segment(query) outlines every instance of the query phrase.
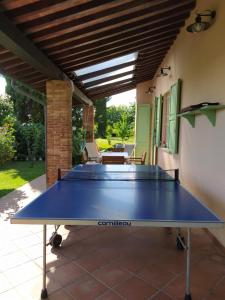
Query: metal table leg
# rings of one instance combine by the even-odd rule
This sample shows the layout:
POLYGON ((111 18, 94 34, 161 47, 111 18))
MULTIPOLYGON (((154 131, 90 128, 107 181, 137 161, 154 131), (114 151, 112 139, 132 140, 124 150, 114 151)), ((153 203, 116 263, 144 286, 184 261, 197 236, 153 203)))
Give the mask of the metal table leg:
POLYGON ((41 293, 41 299, 44 299, 48 297, 48 295, 46 285, 46 233, 47 225, 43 225, 43 285, 41 293))
POLYGON ((190 291, 190 268, 191 250, 191 230, 192 229, 188 228, 187 233, 187 237, 186 254, 186 279, 185 296, 184 300, 192 300, 191 294, 190 291))

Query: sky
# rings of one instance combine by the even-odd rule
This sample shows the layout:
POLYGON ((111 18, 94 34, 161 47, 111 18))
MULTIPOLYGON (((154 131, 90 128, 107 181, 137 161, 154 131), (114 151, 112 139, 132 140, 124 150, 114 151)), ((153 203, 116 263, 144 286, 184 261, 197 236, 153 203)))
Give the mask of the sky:
POLYGON ((136 89, 135 89, 125 92, 112 96, 111 97, 110 101, 107 104, 107 106, 111 106, 113 105, 117 106, 122 105, 127 105, 134 104, 136 101, 136 89))
POLYGON ((5 93, 5 89, 6 83, 4 78, 3 77, 2 78, 0 74, 0 95, 4 95, 5 93))

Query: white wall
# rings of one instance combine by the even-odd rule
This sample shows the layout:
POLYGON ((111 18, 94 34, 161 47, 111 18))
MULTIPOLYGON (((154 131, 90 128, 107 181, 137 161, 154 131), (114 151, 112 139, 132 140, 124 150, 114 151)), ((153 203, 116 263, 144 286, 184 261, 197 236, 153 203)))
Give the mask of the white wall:
MULTIPOLYGON (((165 58, 161 66, 170 66, 171 70, 170 75, 166 77, 155 78, 152 84, 157 86, 153 97, 167 92, 172 84, 176 82, 179 77, 182 81, 182 101, 181 106, 184 107, 204 101, 217 101, 225 105, 225 0, 199 0, 195 9, 165 58), (198 34, 188 33, 185 28, 188 24, 193 23, 195 16, 194 11, 202 11, 206 9, 215 9, 217 13, 214 25, 206 31, 198 34)), ((192 128, 186 119, 181 118, 180 129, 179 152, 177 155, 172 155, 160 148, 158 155, 158 163, 164 168, 179 168, 181 177, 182 184, 191 192, 202 200, 222 218, 225 220, 225 109, 217 112, 216 126, 214 128, 204 115, 196 116, 196 121, 195 128, 192 128)), ((225 246, 225 229, 213 229, 212 232, 221 243, 225 246)), ((140 85, 136 89, 143 89, 140 85)), ((142 93, 138 90, 137 96, 142 93)))

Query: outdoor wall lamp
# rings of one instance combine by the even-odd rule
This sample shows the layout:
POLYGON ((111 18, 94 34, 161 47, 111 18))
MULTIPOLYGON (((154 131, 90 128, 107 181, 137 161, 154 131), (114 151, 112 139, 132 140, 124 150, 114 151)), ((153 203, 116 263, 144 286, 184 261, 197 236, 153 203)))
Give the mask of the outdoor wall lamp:
POLYGON ((147 91, 144 93, 149 94, 153 93, 153 92, 156 87, 154 85, 153 87, 149 87, 147 91))
POLYGON ((170 71, 171 70, 170 66, 168 67, 164 67, 160 69, 160 73, 156 76, 158 77, 167 76, 168 74, 168 73, 164 71, 166 70, 170 71))
POLYGON ((186 30, 191 33, 198 33, 206 30, 212 25, 212 21, 215 17, 216 15, 216 11, 212 10, 207 10, 201 13, 197 13, 196 15, 197 15, 195 19, 195 23, 192 24, 186 27, 186 30), (210 21, 206 22, 207 21, 202 21, 202 17, 210 17, 210 21))

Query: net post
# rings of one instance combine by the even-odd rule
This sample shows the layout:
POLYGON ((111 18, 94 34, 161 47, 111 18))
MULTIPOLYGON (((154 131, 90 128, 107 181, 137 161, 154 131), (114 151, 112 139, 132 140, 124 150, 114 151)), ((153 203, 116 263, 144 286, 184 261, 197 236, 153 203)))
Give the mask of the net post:
POLYGON ((58 168, 57 173, 57 179, 58 181, 61 180, 61 170, 62 169, 58 168))
POLYGON ((179 169, 175 169, 174 172, 175 170, 175 181, 180 182, 179 177, 179 169))

